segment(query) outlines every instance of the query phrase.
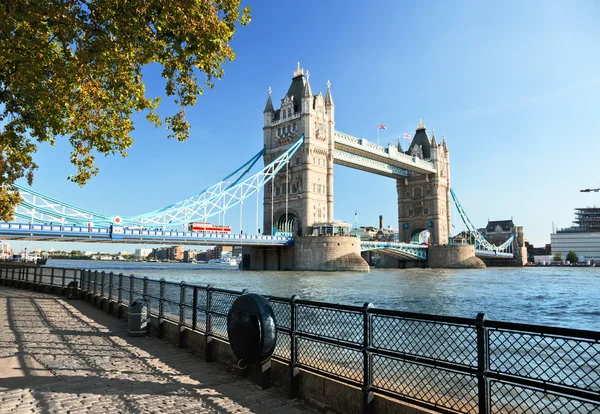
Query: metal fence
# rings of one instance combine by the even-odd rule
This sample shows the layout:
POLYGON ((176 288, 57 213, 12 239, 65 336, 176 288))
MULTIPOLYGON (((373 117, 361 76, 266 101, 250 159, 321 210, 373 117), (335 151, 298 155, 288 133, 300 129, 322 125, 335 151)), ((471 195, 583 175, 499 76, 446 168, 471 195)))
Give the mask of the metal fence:
MULTIPOLYGON (((600 332, 492 321, 480 312, 475 319, 402 312, 375 308, 370 304, 359 307, 270 296, 270 301, 275 313, 278 335, 274 358, 289 365, 292 397, 297 394, 299 369, 311 372, 362 388, 366 409, 372 404, 373 392, 445 413, 600 413, 600 332)), ((146 300, 152 315, 227 342, 227 314, 233 301, 244 292, 136 277, 98 271, 48 268, 0 267, 0 279, 63 287, 71 280, 79 280, 81 291, 125 305, 137 297, 146 300)))

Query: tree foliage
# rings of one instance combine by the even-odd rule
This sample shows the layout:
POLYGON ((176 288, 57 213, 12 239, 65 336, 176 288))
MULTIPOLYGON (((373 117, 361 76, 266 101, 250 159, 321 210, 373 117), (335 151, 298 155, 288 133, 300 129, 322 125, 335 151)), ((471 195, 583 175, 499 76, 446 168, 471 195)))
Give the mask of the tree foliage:
POLYGON ((241 0, 52 0, 44 1, 24 0, 4 0, 0 7, 0 219, 10 220, 20 199, 18 192, 10 186, 23 176, 31 186, 37 166, 32 158, 39 142, 54 144, 57 137, 67 137, 72 147, 71 160, 76 172, 68 178, 81 186, 99 172, 93 154, 126 156, 132 142, 131 133, 134 128, 131 116, 136 112, 144 112, 148 121, 155 126, 165 123, 170 137, 183 141, 189 137, 189 125, 186 119, 186 108, 195 104, 204 87, 214 87, 213 80, 223 77, 222 64, 235 58, 230 42, 238 24, 245 25, 250 19, 248 6, 241 11, 241 0), (157 113, 160 97, 146 97, 142 68, 152 63, 159 64, 166 82, 166 95, 171 96, 178 107, 175 113, 162 117, 157 113))
POLYGON ((570 262, 571 263, 578 263, 578 257, 575 251, 569 251, 567 255, 566 260, 570 262))
POLYGON ((559 252, 555 254, 553 258, 553 261, 557 262, 561 262, 563 261, 562 254, 559 252))

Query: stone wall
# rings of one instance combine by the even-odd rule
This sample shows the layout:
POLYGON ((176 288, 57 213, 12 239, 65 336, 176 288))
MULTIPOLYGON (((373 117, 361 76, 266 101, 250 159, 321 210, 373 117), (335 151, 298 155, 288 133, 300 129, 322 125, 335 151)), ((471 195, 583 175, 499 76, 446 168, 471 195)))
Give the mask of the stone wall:
POLYGON ((360 253, 360 241, 357 237, 333 236, 307 236, 294 238, 294 270, 346 271, 352 271, 369 272, 370 269, 368 264, 362 257, 360 253))
POLYGON ((433 268, 485 268, 484 262, 475 256, 475 249, 473 245, 442 245, 438 246, 430 246, 428 253, 428 267, 433 268))
POLYGON ((338 236, 307 236, 294 238, 294 246, 286 247, 244 246, 242 252, 242 270, 296 270, 319 271, 352 271, 369 272, 369 266, 360 254, 360 240, 354 237, 338 236))

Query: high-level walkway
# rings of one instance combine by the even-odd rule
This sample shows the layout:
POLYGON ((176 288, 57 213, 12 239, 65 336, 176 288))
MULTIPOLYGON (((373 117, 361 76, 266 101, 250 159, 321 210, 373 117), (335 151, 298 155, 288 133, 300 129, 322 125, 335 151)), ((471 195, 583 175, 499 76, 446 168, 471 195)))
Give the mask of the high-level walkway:
POLYGON ((283 391, 274 388, 264 391, 248 380, 238 378, 223 366, 216 363, 208 363, 159 339, 149 337, 135 338, 127 336, 125 324, 82 302, 67 300, 59 296, 0 286, 0 412, 55 413, 139 413, 180 412, 225 413, 316 412, 299 401, 287 399, 283 391))

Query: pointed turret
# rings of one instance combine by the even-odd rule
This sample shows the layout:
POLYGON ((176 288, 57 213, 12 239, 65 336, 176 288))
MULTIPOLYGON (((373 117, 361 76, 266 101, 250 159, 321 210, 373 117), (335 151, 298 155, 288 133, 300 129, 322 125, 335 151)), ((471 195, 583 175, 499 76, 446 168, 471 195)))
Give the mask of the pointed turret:
POLYGON ((330 89, 331 83, 328 79, 327 86, 327 91, 325 99, 325 104, 328 106, 332 106, 334 105, 330 89))
POLYGON ((441 145, 444 147, 445 152, 449 152, 448 151, 446 140, 445 133, 443 133, 443 140, 441 145))
POLYGON ((435 129, 432 129, 432 133, 431 146, 433 148, 437 148, 438 146, 437 141, 435 135, 435 129))
POLYGON ((274 109, 271 97, 272 90, 271 87, 269 87, 268 92, 268 99, 265 108, 263 112, 265 113, 270 112, 274 113, 274 109))
POLYGON ((421 146, 422 153, 424 159, 430 159, 431 155, 431 142, 428 136, 425 125, 423 123, 421 119, 416 129, 415 134, 408 149, 407 154, 412 155, 413 149, 418 146, 421 146))
POLYGON ((304 88, 304 92, 303 96, 307 98, 308 98, 312 97, 312 93, 309 81, 309 77, 310 75, 308 71, 307 70, 305 77, 304 88))
POLYGON ((403 152, 403 150, 401 146, 401 137, 398 137, 398 141, 397 148, 398 152, 403 152))

